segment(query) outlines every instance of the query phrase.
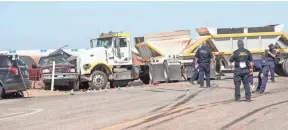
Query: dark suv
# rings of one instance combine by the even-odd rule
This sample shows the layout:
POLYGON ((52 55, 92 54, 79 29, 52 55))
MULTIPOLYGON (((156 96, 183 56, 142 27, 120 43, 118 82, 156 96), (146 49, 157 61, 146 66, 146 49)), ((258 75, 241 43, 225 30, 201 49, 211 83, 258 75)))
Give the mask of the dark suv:
POLYGON ((17 93, 21 92, 21 93, 26 90, 25 85, 28 89, 30 87, 32 83, 29 79, 28 67, 27 67, 23 61, 24 60, 19 59, 17 55, 12 55, 0 54, 0 99, 6 94, 17 93), (17 64, 18 61, 18 66, 17 64), (22 78, 21 76, 22 73, 22 78), (23 76, 23 80, 22 79, 23 76))

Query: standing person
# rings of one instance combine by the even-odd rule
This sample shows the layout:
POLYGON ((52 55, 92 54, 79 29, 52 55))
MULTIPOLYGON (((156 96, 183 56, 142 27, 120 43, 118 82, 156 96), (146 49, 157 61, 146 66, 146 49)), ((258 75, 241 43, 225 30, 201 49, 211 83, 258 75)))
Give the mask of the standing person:
POLYGON ((250 74, 253 70, 253 63, 250 62, 253 62, 253 58, 249 50, 248 50, 244 48, 244 44, 242 40, 238 40, 237 45, 238 43, 238 49, 234 51, 229 61, 231 62, 235 62, 234 79, 233 77, 235 88, 235 101, 240 101, 241 96, 240 93, 240 89, 241 81, 242 81, 245 91, 245 97, 247 102, 250 102, 251 100, 251 94, 249 82, 250 76, 250 74))
POLYGON ((267 64, 269 65, 269 69, 271 76, 271 80, 274 84, 275 80, 275 71, 274 73, 275 69, 275 62, 276 62, 275 60, 277 52, 276 51, 274 48, 273 44, 271 44, 267 47, 269 47, 269 49, 265 51, 267 51, 267 64))
POLYGON ((200 87, 204 87, 204 75, 205 73, 206 81, 206 87, 211 87, 210 84, 210 65, 211 61, 213 61, 213 57, 211 49, 206 45, 208 43, 204 42, 206 43, 203 43, 201 47, 197 50, 195 57, 195 62, 198 66, 199 70, 199 75, 200 87))

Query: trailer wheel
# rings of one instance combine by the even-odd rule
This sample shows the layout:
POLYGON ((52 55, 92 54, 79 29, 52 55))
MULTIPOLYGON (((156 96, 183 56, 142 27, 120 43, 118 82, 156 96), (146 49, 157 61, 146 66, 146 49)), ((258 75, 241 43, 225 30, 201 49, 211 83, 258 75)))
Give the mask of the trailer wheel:
POLYGON ((102 89, 104 89, 106 87, 108 80, 107 76, 104 72, 97 70, 95 70, 92 74, 92 80, 93 81, 89 82, 89 86, 93 89, 96 89, 97 90, 101 88, 102 89))
POLYGON ((279 76, 285 76, 285 74, 282 67, 284 65, 278 64, 276 64, 275 67, 275 73, 279 76))
POLYGON ((0 83, 0 98, 1 100, 4 96, 4 89, 2 85, 0 83))
POLYGON ((164 75, 165 81, 166 83, 170 82, 169 71, 168 65, 167 61, 164 61, 163 65, 164 69, 164 75))
POLYGON ((288 76, 288 59, 285 59, 283 63, 282 64, 283 72, 286 74, 283 76, 288 76))
POLYGON ((149 84, 150 78, 149 80, 149 75, 145 76, 147 75, 143 76, 140 76, 140 80, 145 84, 149 84))
POLYGON ((150 84, 154 83, 153 78, 152 70, 153 72, 152 68, 152 67, 153 66, 149 65, 149 74, 150 84))

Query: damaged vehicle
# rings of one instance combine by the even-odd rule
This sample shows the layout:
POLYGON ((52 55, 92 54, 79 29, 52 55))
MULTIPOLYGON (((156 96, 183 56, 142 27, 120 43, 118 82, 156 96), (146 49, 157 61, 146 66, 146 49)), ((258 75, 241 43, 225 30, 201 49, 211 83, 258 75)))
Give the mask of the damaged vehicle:
POLYGON ((47 56, 41 57, 39 61, 39 66, 40 64, 42 75, 42 79, 45 86, 45 89, 51 89, 52 76, 53 62, 54 60, 55 62, 55 67, 54 82, 54 86, 66 86, 71 87, 68 89, 72 89, 76 91, 79 90, 79 78, 76 67, 76 58, 62 50, 63 49, 59 49, 51 53, 47 56))

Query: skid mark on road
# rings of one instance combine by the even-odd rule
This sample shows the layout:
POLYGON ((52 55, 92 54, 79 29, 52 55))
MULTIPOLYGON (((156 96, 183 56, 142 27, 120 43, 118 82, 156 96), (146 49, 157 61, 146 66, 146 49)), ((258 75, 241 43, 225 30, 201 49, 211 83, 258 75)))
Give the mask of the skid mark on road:
MULTIPOLYGON (((197 111, 189 109, 192 109, 191 105, 187 105, 185 106, 179 105, 173 108, 172 106, 172 108, 158 114, 149 115, 132 120, 109 126, 102 128, 102 130, 119 129, 124 127, 127 129, 142 125, 146 123, 151 121, 155 121, 164 117, 168 117, 167 116, 188 110, 190 110, 191 111, 185 112, 185 114, 178 115, 165 120, 149 126, 147 127, 152 127, 158 125, 159 123, 162 124, 166 122, 174 119, 181 116, 187 115, 192 113, 203 109, 207 109, 213 107, 225 104, 228 104, 235 103, 234 99, 228 99, 230 100, 226 100, 214 102, 208 104, 204 104, 207 106, 199 108, 199 110, 195 108, 196 110, 197 111), (126 125, 127 126, 129 127, 125 127, 126 125)), ((254 98, 255 98, 267 95, 283 92, 287 91, 288 89, 277 89, 279 90, 269 92, 264 95, 257 95, 251 97, 254 98)), ((197 92, 196 93, 198 93, 206 89, 202 89, 197 92)), ((192 98, 194 97, 190 95, 189 97, 192 98)), ((237 124, 237 121, 233 124, 232 124, 233 126, 236 122, 237 124)), ((191 95, 195 95, 195 93, 194 94, 191 95)), ((225 127, 224 129, 226 129, 225 127)), ((288 103, 288 100, 287 101, 288 103)))
MULTIPOLYGON (((196 96, 198 96, 196 95, 204 90, 205 89, 202 89, 200 90, 186 98, 182 101, 178 103, 173 106, 171 106, 173 107, 169 109, 172 109, 178 106, 182 105, 186 103, 196 96)), ((177 97, 176 98, 173 102, 170 103, 155 109, 150 112, 154 112, 162 109, 169 106, 170 105, 171 105, 181 99, 187 95, 186 93, 184 94, 183 94, 177 97)))
POLYGON ((153 90, 146 90, 144 91, 156 92, 165 92, 165 91, 153 90))
POLYGON ((146 129, 159 125, 167 122, 180 117, 193 113, 199 110, 206 109, 204 108, 200 108, 198 109, 189 111, 179 115, 175 116, 171 118, 166 119, 157 123, 150 125, 144 128, 145 129, 146 129))
POLYGON ((178 103, 173 106, 172 105, 172 109, 176 107, 180 106, 188 102, 195 97, 200 93, 206 89, 202 89, 189 96, 182 101, 178 103))
MULTIPOLYGON (((3 117, 0 118, 0 120, 5 120, 17 117, 26 116, 35 114, 39 112, 43 111, 43 109, 29 109, 27 109, 32 111, 30 112, 22 112, 16 113, 3 117)), ((19 110, 23 110, 21 109, 16 109, 19 110)))
POLYGON ((254 110, 235 120, 234 120, 230 123, 229 123, 226 125, 220 128, 219 130, 224 130, 243 120, 247 118, 248 117, 249 117, 258 112, 264 109, 274 106, 286 103, 288 103, 288 100, 284 100, 286 101, 283 101, 271 104, 260 108, 254 110))

